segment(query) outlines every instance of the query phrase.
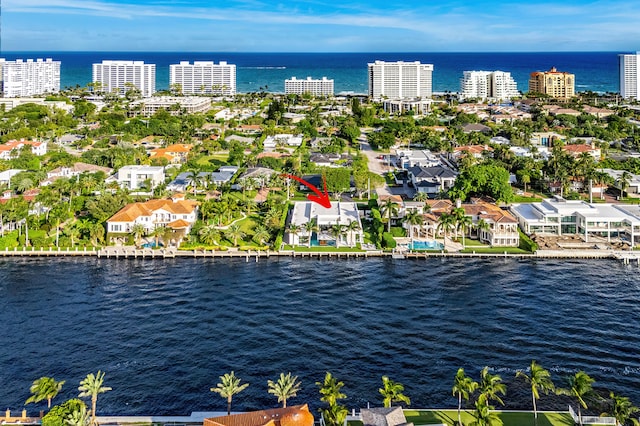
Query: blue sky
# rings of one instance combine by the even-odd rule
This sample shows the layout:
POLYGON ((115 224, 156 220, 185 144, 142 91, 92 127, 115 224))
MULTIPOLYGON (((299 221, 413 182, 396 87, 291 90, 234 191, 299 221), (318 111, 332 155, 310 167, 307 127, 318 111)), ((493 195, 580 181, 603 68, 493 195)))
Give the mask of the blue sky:
POLYGON ((240 0, 4 0, 2 14, 2 50, 7 51, 163 51, 250 52, 362 52, 514 51, 640 51, 640 8, 637 0, 577 1, 548 2, 536 1, 357 0, 296 0, 290 1, 240 0))

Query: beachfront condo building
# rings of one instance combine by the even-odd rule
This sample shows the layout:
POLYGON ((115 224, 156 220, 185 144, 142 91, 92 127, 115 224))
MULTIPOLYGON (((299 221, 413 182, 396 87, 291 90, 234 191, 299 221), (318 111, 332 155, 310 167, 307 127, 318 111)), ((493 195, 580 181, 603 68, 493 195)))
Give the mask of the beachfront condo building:
POLYGON ((170 65, 170 84, 172 88, 178 87, 181 92, 186 95, 199 94, 228 95, 236 95, 236 65, 221 61, 217 65, 212 61, 195 61, 192 65, 187 61, 182 61, 178 64, 174 64, 170 65))
POLYGON ((28 97, 41 94, 58 92, 60 89, 60 70, 61 62, 47 58, 46 60, 40 59, 26 59, 28 60, 18 59, 9 62, 4 59, 0 59, 1 77, 1 86, 3 95, 8 98, 21 97, 28 97))
POLYGON ((96 90, 108 93, 116 92, 123 97, 127 92, 133 88, 138 89, 143 97, 151 97, 155 91, 156 69, 155 64, 146 64, 142 61, 116 60, 103 60, 102 63, 97 63, 93 64, 92 82, 100 87, 96 90))
POLYGON ((497 71, 464 71, 461 82, 460 99, 465 99, 494 100, 498 101, 509 100, 519 95, 517 84, 509 72, 497 71))
POLYGON ((422 64, 418 61, 412 62, 388 62, 376 60, 375 63, 368 63, 368 94, 374 101, 378 101, 382 99, 402 99, 431 98, 432 94, 432 84, 433 64, 422 64))
POLYGON ((315 96, 333 96, 334 92, 334 80, 323 77, 320 79, 312 79, 310 76, 305 79, 299 80, 295 76, 290 79, 285 80, 285 94, 294 94, 301 95, 306 93, 315 96))
POLYGON ((640 82, 638 78, 638 65, 640 62, 640 52, 636 52, 635 54, 619 54, 619 73, 620 95, 626 99, 631 99, 640 100, 640 82))
POLYGON ((541 93, 557 99, 568 99, 575 96, 575 75, 567 72, 560 72, 553 66, 549 71, 541 72, 534 72, 530 74, 529 85, 529 92, 541 93))

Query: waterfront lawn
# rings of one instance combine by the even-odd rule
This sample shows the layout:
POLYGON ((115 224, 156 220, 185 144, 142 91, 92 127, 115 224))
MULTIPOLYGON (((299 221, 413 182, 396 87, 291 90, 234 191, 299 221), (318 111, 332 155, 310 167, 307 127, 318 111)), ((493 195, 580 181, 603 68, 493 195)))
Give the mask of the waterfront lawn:
POLYGON ((467 247, 459 252, 464 253, 485 253, 492 254, 494 253, 503 254, 506 252, 508 254, 531 254, 531 252, 521 249, 517 247, 500 247, 478 246, 470 246, 472 247, 467 247))
POLYGON ((215 166, 216 168, 222 166, 227 165, 228 153, 218 153, 220 154, 215 154, 207 156, 203 156, 197 159, 197 164, 202 167, 206 167, 215 166))
POLYGON ((365 252, 359 248, 359 245, 355 247, 341 247, 337 248, 324 246, 324 247, 313 246, 309 248, 305 246, 295 246, 285 245, 284 250, 292 250, 296 252, 325 252, 330 253, 365 252))
MULTIPOLYGON (((412 422, 417 425, 440 424, 454 425, 457 421, 457 410, 404 410, 405 416, 408 422, 412 422)), ((534 425, 534 421, 533 412, 500 412, 499 410, 498 415, 505 426, 521 426, 534 425)), ((538 413, 538 426, 573 426, 573 421, 571 417, 568 413, 538 413)), ((467 425, 475 420, 470 411, 462 411, 462 422, 467 425)))

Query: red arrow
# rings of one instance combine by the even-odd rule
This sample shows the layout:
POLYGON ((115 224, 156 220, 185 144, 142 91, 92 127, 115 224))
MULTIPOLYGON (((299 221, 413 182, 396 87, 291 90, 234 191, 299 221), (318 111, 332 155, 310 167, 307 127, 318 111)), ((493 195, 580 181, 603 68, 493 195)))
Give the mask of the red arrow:
POLYGON ((316 195, 308 194, 306 198, 310 201, 315 202, 326 208, 331 208, 331 204, 327 190, 326 180, 325 180, 324 176, 322 177, 323 183, 323 188, 324 192, 321 192, 317 187, 310 183, 297 176, 289 174, 283 174, 282 176, 293 179, 310 188, 316 195))

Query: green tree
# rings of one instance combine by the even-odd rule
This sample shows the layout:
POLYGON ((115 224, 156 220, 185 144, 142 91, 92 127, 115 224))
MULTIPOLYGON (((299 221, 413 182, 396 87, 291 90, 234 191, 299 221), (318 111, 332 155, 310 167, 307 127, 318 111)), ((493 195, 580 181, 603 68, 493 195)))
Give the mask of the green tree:
POLYGON ((474 412, 474 416, 475 420, 469 426, 491 426, 502 425, 502 422, 492 406, 488 402, 488 398, 486 394, 481 394, 478 399, 475 403, 476 408, 474 412))
POLYGON ((486 396, 487 404, 492 400, 498 401, 502 406, 504 403, 498 394, 506 395, 506 386, 499 375, 494 375, 489 372, 489 367, 485 366, 481 371, 480 375, 479 390, 481 394, 486 396))
POLYGON ((259 225, 254 228, 254 232, 253 239, 256 243, 262 246, 268 241, 271 236, 271 234, 268 230, 267 228, 262 225, 259 225))
POLYGON ((318 232, 319 228, 315 219, 313 219, 303 224, 302 228, 304 229, 308 236, 308 246, 310 249, 312 240, 312 236, 314 232, 318 232))
POLYGON ((110 387, 103 386, 104 378, 105 373, 99 370, 96 375, 89 373, 80 383, 78 390, 80 391, 79 396, 80 398, 85 397, 91 397, 91 423, 92 425, 96 424, 96 408, 98 395, 113 389, 110 387))
POLYGON ((140 245, 140 240, 146 233, 146 229, 143 224, 137 223, 133 225, 131 229, 131 233, 134 237, 134 239, 136 243, 136 245, 140 245))
POLYGON ((399 208, 397 203, 390 198, 387 198, 380 207, 380 211, 381 215, 387 217, 387 232, 390 232, 391 224, 391 219, 398 214, 399 208))
POLYGON ((347 397, 341 390, 345 383, 336 379, 327 371, 323 382, 316 382, 321 396, 320 400, 328 404, 328 408, 321 408, 320 410, 327 426, 340 426, 344 425, 348 411, 343 405, 338 404, 338 401, 347 397))
POLYGON ((594 396, 592 384, 596 381, 583 371, 579 371, 574 375, 567 378, 566 379, 567 388, 558 388, 557 393, 561 395, 565 395, 575 397, 578 403, 578 414, 580 425, 582 425, 581 407, 587 409, 588 407, 587 403, 588 399, 594 396))
POLYGON ((240 384, 241 380, 240 378, 236 377, 233 371, 229 372, 220 377, 221 382, 217 383, 216 387, 210 389, 212 392, 217 393, 222 397, 227 399, 227 412, 229 416, 231 412, 231 408, 232 400, 233 396, 239 393, 248 387, 250 385, 248 383, 240 384))
POLYGON ((414 231, 415 226, 420 228, 423 225, 424 221, 423 215, 416 210, 411 210, 406 213, 403 219, 404 223, 408 225, 407 226, 409 231, 409 237, 413 239, 414 231))
POLYGON ((64 385, 65 381, 57 381, 51 377, 42 377, 35 380, 30 388, 31 396, 26 400, 25 404, 36 403, 46 399, 48 408, 51 408, 52 399, 56 397, 64 385))
POLYGON ((616 395, 612 392, 610 392, 608 402, 609 408, 607 412, 602 414, 605 416, 615 417, 617 426, 621 426, 626 425, 629 421, 634 425, 639 425, 640 423, 637 419, 631 417, 640 411, 639 407, 634 407, 629 398, 616 395))
POLYGON ((218 229, 213 225, 206 225, 199 229, 198 234, 200 241, 205 244, 210 246, 217 244, 220 237, 220 233, 218 229))
POLYGON ((66 421, 70 415, 71 415, 75 412, 80 411, 83 406, 86 412, 86 405, 81 399, 71 399, 61 404, 55 406, 41 419, 42 426, 67 426, 66 421))
POLYGON ((230 225, 229 226, 225 232, 225 237, 228 239, 232 241, 234 246, 237 246, 238 240, 239 239, 243 239, 245 235, 244 230, 243 232, 239 224, 235 223, 234 223, 230 225))
POLYGON ((534 418, 537 423, 537 411, 536 400, 540 398, 539 392, 541 391, 546 394, 554 390, 554 385, 550 377, 550 372, 542 367, 533 360, 529 368, 530 374, 528 375, 523 371, 519 371, 516 373, 516 377, 521 377, 529 384, 531 388, 534 418))
POLYGON ((268 393, 275 395, 278 399, 278 402, 283 402, 283 408, 287 408, 287 400, 298 395, 296 394, 300 389, 300 383, 297 376, 292 376, 290 372, 286 374, 281 373, 278 380, 276 382, 269 380, 267 381, 268 389, 268 393))
POLYGON ((462 426, 461 416, 462 400, 468 401, 471 395, 478 387, 478 383, 474 381, 470 377, 466 376, 465 372, 463 368, 459 368, 454 379, 454 383, 452 389, 452 394, 458 397, 458 425, 462 426))
POLYGON ((65 421, 65 425, 70 426, 89 426, 90 422, 90 417, 86 405, 82 404, 78 409, 72 412, 66 417, 65 421))
POLYGON ((410 406, 410 398, 403 394, 404 390, 404 385, 398 382, 393 381, 386 376, 382 376, 383 387, 379 388, 379 392, 383 397, 383 406, 389 408, 393 402, 403 402, 410 406))

